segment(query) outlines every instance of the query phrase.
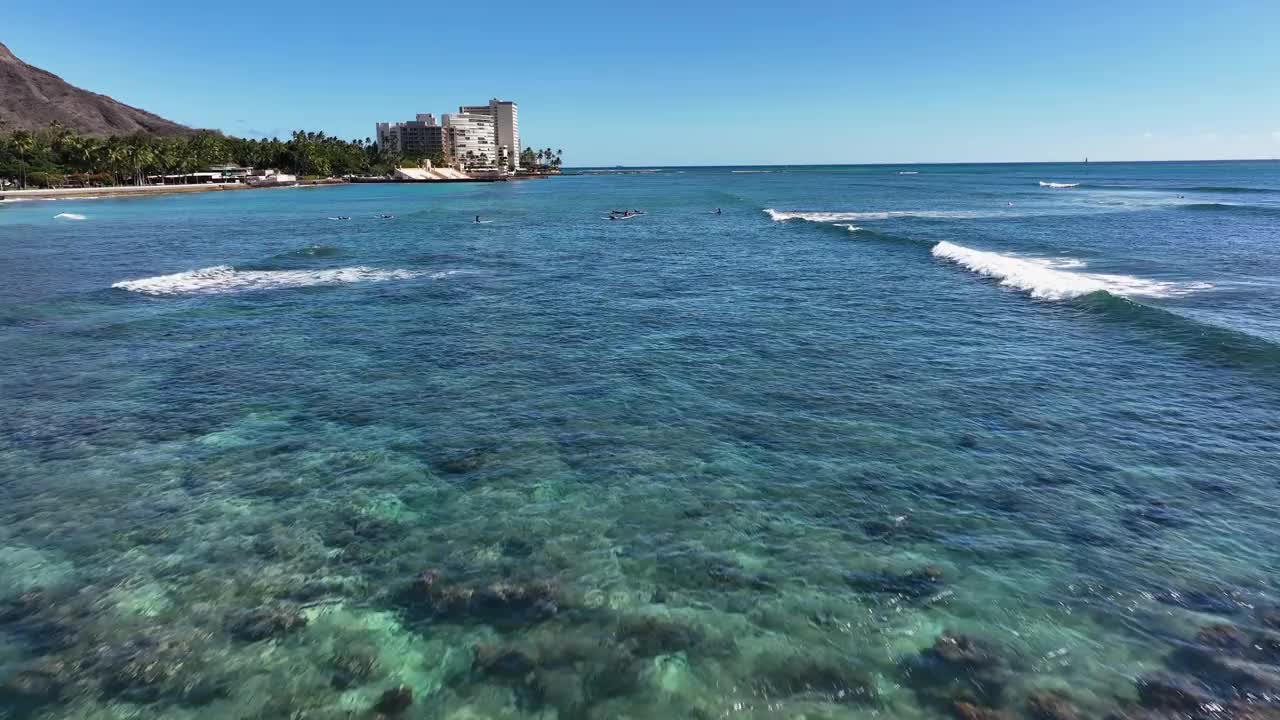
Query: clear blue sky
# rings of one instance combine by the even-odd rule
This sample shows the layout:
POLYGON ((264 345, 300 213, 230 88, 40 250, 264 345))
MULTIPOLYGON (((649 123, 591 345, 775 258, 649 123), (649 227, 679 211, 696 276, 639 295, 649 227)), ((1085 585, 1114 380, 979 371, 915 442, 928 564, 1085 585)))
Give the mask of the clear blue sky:
POLYGON ((656 1, 623 8, 602 2, 345 2, 280 0, 189 2, 59 0, 5 3, 0 37, 17 55, 74 83, 184 123, 245 136, 276 135, 301 127, 354 138, 372 135, 375 121, 409 119, 417 112, 445 112, 495 96, 519 101, 523 140, 538 147, 564 148, 566 165, 730 164, 1074 160, 1280 157, 1280 0, 1130 0, 812 1, 717 3, 656 1))

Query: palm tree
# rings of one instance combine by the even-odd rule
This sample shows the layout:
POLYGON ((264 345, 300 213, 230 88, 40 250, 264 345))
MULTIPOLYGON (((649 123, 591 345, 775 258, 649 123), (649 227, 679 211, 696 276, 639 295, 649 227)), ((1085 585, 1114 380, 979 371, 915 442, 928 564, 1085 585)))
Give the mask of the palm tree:
POLYGON ((70 166, 74 169, 84 173, 90 173, 95 171, 101 148, 100 143, 92 137, 70 136, 62 142, 62 154, 70 166))
POLYGON ((148 150, 137 138, 133 138, 124 145, 124 159, 125 165, 129 171, 131 180, 134 185, 141 185, 142 168, 146 163, 146 154, 148 150))
POLYGON ((64 150, 70 140, 75 137, 70 130, 57 121, 50 123, 45 133, 49 147, 55 151, 60 153, 64 150))
POLYGON ((21 186, 24 191, 27 187, 26 183, 27 157, 35 150, 35 140, 31 134, 25 131, 15 131, 11 137, 11 144, 20 157, 21 186))
POLYGON ((122 139, 114 136, 109 139, 102 152, 103 163, 113 177, 114 184, 120 185, 120 169, 124 161, 125 156, 125 152, 122 139))
MULTIPOLYGON (((188 175, 196 171, 200 167, 199 159, 195 149, 190 142, 181 144, 178 149, 178 153, 175 159, 179 170, 184 175, 188 175)), ((184 177, 183 181, 184 183, 189 179, 184 177)))

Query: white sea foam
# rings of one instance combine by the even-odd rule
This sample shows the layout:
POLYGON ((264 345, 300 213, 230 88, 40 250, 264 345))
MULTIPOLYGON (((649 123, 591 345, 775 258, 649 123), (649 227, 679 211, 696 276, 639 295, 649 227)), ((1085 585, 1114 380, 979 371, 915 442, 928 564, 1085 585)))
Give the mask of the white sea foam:
POLYGON ((62 219, 78 221, 83 221, 88 219, 85 215, 74 213, 60 213, 54 216, 54 219, 62 219))
MULTIPOLYGON (((413 279, 423 273, 401 269, 381 270, 361 266, 320 270, 238 270, 230 266, 222 265, 185 272, 117 282, 111 287, 154 296, 227 294, 250 291, 306 287, 310 286, 413 279)), ((449 271, 430 275, 436 280, 461 271, 449 271)))
POLYGON ((1063 257, 1046 258, 1028 257, 1014 255, 1012 256, 1043 267, 1060 270, 1075 269, 1079 269, 1087 266, 1086 262, 1077 258, 1063 257))
POLYGON ((861 231, 863 228, 850 224, 843 225, 837 225, 837 227, 843 228, 852 233, 861 231))
POLYGON ((850 212, 779 211, 768 207, 764 212, 777 222, 783 222, 791 220, 803 220, 811 222, 845 222, 865 220, 883 220, 909 217, 943 219, 958 219, 992 217, 1001 217, 1008 213, 986 213, 974 211, 884 211, 850 212))
POLYGON ((734 174, 762 174, 773 173, 773 170, 731 170, 730 172, 734 174))
POLYGON ((976 250, 944 241, 933 247, 932 252, 934 256, 954 263, 983 276, 999 280, 1000 284, 1025 291, 1035 298, 1049 300, 1065 300, 1101 291, 1123 297, 1173 297, 1211 288, 1207 283, 1188 284, 1157 281, 1125 275, 1073 272, 1062 268, 1085 266, 1082 261, 1069 258, 1030 258, 976 250))
POLYGON ((1040 181, 1039 184, 1042 187, 1059 189, 1074 188, 1078 186, 1078 183, 1064 183, 1040 181))
POLYGON ((917 171, 900 171, 896 174, 901 175, 916 175, 920 173, 917 171))

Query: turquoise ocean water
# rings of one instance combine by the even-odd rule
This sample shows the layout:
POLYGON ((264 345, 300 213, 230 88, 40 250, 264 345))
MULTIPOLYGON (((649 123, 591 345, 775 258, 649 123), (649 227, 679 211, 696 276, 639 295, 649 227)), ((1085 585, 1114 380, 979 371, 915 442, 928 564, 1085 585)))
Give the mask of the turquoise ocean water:
POLYGON ((138 199, 0 202, 0 718, 345 718, 381 714, 423 718, 812 718, 1071 717, 1210 717, 1244 717, 1276 698, 1280 593, 1280 162, 652 169, 485 185, 371 185, 138 199), (647 211, 631 221, 602 219, 613 208, 647 211))

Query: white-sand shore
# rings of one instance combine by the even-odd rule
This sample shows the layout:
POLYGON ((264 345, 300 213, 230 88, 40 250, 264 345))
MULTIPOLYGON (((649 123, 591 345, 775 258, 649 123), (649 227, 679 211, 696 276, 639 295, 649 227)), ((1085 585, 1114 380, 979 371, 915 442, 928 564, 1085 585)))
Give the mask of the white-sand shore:
MULTIPOLYGON (((239 183, 212 183, 193 185, 161 185, 47 189, 25 190, 0 190, 0 201, 103 198, 108 197, 137 196, 241 190, 261 189, 271 186, 255 187, 239 183)), ((342 183, 318 183, 315 185, 338 184, 342 183)))

